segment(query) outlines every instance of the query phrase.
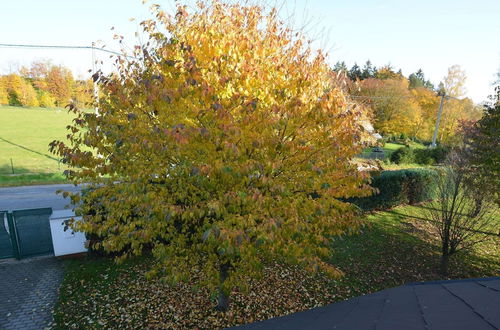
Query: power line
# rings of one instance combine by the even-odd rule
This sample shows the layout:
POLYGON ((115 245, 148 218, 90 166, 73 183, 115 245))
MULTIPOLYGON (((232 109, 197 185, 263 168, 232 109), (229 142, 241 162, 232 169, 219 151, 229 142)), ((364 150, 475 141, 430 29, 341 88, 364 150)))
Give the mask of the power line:
POLYGON ((106 49, 100 47, 86 46, 77 46, 55 45, 43 45, 21 44, 6 44, 0 43, 0 47, 3 48, 21 48, 44 49, 83 49, 96 50, 116 55, 120 56, 131 57, 133 56, 131 56, 125 55, 121 53, 106 49))
MULTIPOLYGON (((410 95, 401 95, 393 96, 387 95, 377 96, 361 95, 357 95, 347 94, 351 97, 354 98, 373 99, 383 99, 402 98, 413 98, 416 96, 410 95)), ((443 97, 447 100, 451 99, 460 100, 459 98, 447 95, 446 95, 443 97)), ((441 96, 439 95, 438 95, 436 96, 441 96)))
POLYGON ((353 95, 349 94, 350 97, 355 98, 374 99, 381 99, 396 98, 394 97, 401 98, 413 98, 414 96, 407 95, 389 96, 381 96, 357 95, 353 95))

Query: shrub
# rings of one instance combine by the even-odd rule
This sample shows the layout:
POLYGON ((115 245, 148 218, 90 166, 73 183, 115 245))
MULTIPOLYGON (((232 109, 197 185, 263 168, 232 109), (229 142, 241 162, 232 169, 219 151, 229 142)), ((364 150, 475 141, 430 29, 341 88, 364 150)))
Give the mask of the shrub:
POLYGON ((403 204, 415 204, 433 199, 435 195, 437 173, 435 171, 426 169, 404 169, 406 170, 389 171, 385 171, 378 175, 372 177, 371 186, 379 191, 368 197, 351 199, 350 201, 365 210, 382 209, 386 209, 403 204))
POLYGON ((398 164, 413 163, 414 161, 414 156, 413 149, 412 149, 408 147, 403 147, 398 149, 391 154, 391 159, 390 157, 391 162, 398 164))
POLYGON ((420 164, 427 165, 431 165, 435 163, 435 159, 434 159, 432 154, 432 150, 426 149, 415 149, 414 152, 414 159, 415 163, 420 164))
POLYGON ((431 149, 413 149, 409 147, 403 147, 393 152, 391 156, 391 161, 397 164, 404 164, 415 163, 425 165, 430 165, 444 162, 449 151, 450 148, 439 146, 431 149))
POLYGON ((438 175, 436 171, 424 169, 413 169, 411 170, 405 170, 406 181, 407 185, 407 189, 406 191, 407 195, 408 203, 412 205, 426 201, 431 200, 435 197, 436 187, 436 180, 438 175))
POLYGON ((434 159, 435 163, 443 163, 446 159, 448 155, 450 150, 448 147, 438 146, 432 149, 428 149, 431 153, 431 157, 434 159))

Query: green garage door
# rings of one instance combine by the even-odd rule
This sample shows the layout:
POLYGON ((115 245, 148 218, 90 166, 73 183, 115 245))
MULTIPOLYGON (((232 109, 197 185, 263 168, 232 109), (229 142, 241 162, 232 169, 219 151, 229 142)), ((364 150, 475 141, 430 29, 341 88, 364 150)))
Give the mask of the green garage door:
POLYGON ((53 210, 50 208, 41 209, 21 210, 12 212, 18 240, 17 239, 19 252, 21 258, 38 255, 49 254, 53 253, 53 247, 49 220, 53 210))
POLYGON ((11 239, 8 229, 7 212, 5 211, 0 211, 0 259, 6 258, 10 258, 14 257, 14 250, 12 246, 11 239))

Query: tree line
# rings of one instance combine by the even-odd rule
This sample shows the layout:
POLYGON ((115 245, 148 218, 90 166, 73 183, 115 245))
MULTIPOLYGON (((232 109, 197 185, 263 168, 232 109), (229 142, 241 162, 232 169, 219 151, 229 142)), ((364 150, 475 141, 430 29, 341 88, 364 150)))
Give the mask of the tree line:
MULTIPOLYGON (((458 65, 450 68, 448 74, 437 87, 429 80, 421 69, 405 77, 402 72, 388 65, 376 67, 369 60, 361 67, 356 63, 350 68, 343 62, 337 62, 332 68, 337 81, 360 107, 370 116, 376 131, 387 137, 417 140, 428 143, 432 137, 440 101, 439 91, 453 97, 446 100, 438 137, 438 141, 445 144, 455 143, 456 133, 460 122, 466 120, 478 120, 482 113, 481 107, 468 98, 458 99, 465 94, 463 86, 466 78, 464 73, 458 65)), ((0 76, 0 104, 4 105, 38 107, 63 107, 71 103, 79 107, 86 107, 92 100, 92 80, 75 79, 70 69, 59 65, 54 65, 49 61, 35 61, 28 67, 23 67, 16 73, 0 76)))
POLYGON ((92 101, 92 80, 75 79, 70 69, 60 65, 54 65, 49 61, 35 61, 28 67, 22 67, 18 72, 0 76, 0 104, 3 105, 51 108, 52 107, 64 107, 70 103, 75 104, 80 107, 84 107, 92 101))
POLYGON ((440 102, 441 93, 446 95, 442 119, 439 132, 438 141, 445 144, 455 143, 456 134, 460 121, 477 120, 482 116, 482 107, 475 105, 471 99, 463 97, 465 93, 464 85, 466 77, 462 69, 457 65, 450 67, 447 75, 437 87, 429 80, 421 69, 405 78, 401 70, 397 70, 388 65, 377 68, 368 60, 363 67, 355 64, 349 69, 344 62, 339 62, 334 65, 335 78, 359 105, 367 110, 371 115, 375 129, 385 137, 407 138, 424 142, 429 142, 432 138, 440 102))

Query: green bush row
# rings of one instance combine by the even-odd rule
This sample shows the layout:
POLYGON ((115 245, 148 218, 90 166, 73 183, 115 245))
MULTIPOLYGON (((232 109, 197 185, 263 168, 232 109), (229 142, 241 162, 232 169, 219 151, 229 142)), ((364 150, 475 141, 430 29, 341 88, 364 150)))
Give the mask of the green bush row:
POLYGON ((405 170, 385 171, 378 175, 373 176, 371 186, 377 190, 372 196, 360 198, 350 199, 355 204, 365 210, 386 209, 403 204, 414 204, 430 200, 435 197, 436 189, 436 183, 437 173, 429 169, 403 169, 405 170))
POLYGON ((392 153, 390 158, 391 162, 398 164, 409 164, 413 163, 425 165, 430 165, 442 163, 446 158, 449 151, 447 147, 438 146, 437 147, 428 149, 413 149, 409 147, 403 147, 398 149, 392 153))

